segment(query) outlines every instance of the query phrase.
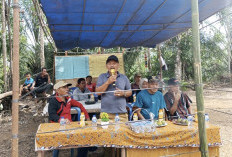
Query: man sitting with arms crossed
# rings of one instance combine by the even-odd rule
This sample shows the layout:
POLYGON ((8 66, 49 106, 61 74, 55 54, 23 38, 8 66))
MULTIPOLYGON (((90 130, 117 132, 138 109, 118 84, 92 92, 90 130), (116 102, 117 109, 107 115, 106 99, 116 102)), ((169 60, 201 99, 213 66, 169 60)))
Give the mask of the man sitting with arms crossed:
POLYGON ((120 119, 120 121, 124 121, 122 122, 128 121, 128 117, 126 107, 126 97, 128 97, 132 94, 130 82, 126 76, 118 72, 119 65, 119 61, 117 57, 114 55, 110 55, 106 61, 106 67, 108 71, 108 72, 101 74, 98 79, 97 84, 96 92, 107 92, 100 95, 102 96, 101 103, 101 112, 105 112, 108 113, 109 117, 110 120, 114 120, 116 112, 117 114, 118 112, 120 119), (128 91, 123 91, 123 90, 127 90, 128 91))
MULTIPOLYGON (((84 112, 86 120, 90 120, 89 116, 86 110, 83 106, 82 104, 71 98, 67 96, 68 94, 69 88, 67 87, 72 85, 68 83, 63 82, 65 81, 60 81, 54 85, 55 94, 54 96, 56 97, 51 97, 49 101, 48 111, 49 115, 49 120, 53 122, 60 122, 61 117, 64 117, 65 121, 66 119, 66 124, 70 124, 70 122, 72 122, 70 110, 71 110, 71 106, 79 107, 80 108, 82 112, 84 112)), ((82 148, 78 149, 78 155, 79 157, 83 157, 87 156, 88 150, 90 148, 82 148)), ((53 156, 57 156, 58 157, 59 152, 60 151, 56 150, 53 152, 53 156)))
POLYGON ((164 98, 161 92, 159 91, 158 90, 158 80, 150 79, 148 82, 148 88, 150 88, 151 89, 143 90, 138 93, 135 105, 136 106, 143 109, 137 111, 138 117, 143 120, 146 119, 150 119, 150 115, 149 114, 151 111, 155 116, 156 119, 158 119, 158 114, 160 109, 162 109, 166 108, 166 106, 164 98), (149 112, 148 114, 147 112, 147 111, 149 112), (147 110, 142 110, 145 109, 147 110))
POLYGON ((171 119, 183 118, 187 117, 188 114, 191 114, 191 108, 190 104, 192 103, 191 99, 185 94, 180 91, 179 86, 179 82, 177 79, 173 78, 169 79, 171 80, 168 80, 168 85, 170 89, 169 90, 164 96, 167 105, 167 109, 169 110, 171 117, 172 115, 171 119))
POLYGON ((82 78, 78 79, 78 83, 77 81, 78 85, 77 88, 74 90, 73 95, 73 99, 79 101, 83 101, 88 99, 89 95, 85 93, 87 93, 91 94, 91 93, 87 87, 86 89, 86 82, 84 78, 82 78))

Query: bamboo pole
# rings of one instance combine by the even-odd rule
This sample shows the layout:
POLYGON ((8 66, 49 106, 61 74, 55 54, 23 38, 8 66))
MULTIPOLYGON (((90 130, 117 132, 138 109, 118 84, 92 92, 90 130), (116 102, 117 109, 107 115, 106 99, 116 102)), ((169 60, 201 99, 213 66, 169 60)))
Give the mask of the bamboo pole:
POLYGON ((199 17, 198 0, 191 0, 192 8, 192 22, 193 42, 193 48, 194 68, 194 75, 196 94, 197 109, 198 121, 198 125, 200 141, 200 146, 201 156, 204 157, 208 157, 209 155, 208 148, 206 131, 205 124, 205 114, 204 105, 203 92, 202 79, 201 64, 200 45, 199 25, 199 17))
POLYGON ((20 9, 19 5, 18 0, 14 0, 13 5, 13 89, 12 108, 12 152, 11 156, 14 157, 18 157, 18 121, 19 117, 18 117, 19 91, 19 13, 20 9))

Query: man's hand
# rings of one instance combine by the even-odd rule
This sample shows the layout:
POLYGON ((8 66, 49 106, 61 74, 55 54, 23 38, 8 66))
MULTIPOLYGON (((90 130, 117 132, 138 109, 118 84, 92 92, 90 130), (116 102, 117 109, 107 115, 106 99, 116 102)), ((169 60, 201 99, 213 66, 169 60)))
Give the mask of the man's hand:
POLYGON ((115 96, 119 97, 124 96, 124 91, 123 91, 118 88, 117 87, 114 93, 114 97, 115 96))
POLYGON ((113 75, 109 77, 107 81, 109 85, 110 84, 111 84, 116 81, 117 76, 115 75, 113 75))
POLYGON ((173 92, 175 101, 179 101, 179 100, 181 96, 181 94, 179 90, 178 92, 174 93, 173 92))

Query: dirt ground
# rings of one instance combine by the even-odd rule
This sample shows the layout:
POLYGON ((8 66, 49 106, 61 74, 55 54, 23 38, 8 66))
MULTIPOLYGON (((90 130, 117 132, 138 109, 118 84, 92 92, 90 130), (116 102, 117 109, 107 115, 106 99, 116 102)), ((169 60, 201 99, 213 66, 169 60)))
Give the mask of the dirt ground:
MULTIPOLYGON (((210 89, 204 90, 204 94, 205 108, 206 113, 209 113, 210 122, 215 125, 220 126, 221 130, 220 131, 222 143, 223 144, 220 148, 220 157, 230 157, 232 153, 232 109, 232 88, 217 88, 212 90, 210 89)), ((38 110, 41 111, 43 106, 42 102, 38 103, 31 101, 32 102, 27 102, 28 106, 22 106, 25 108, 20 107, 20 111, 19 118, 20 118, 19 125, 19 157, 33 157, 37 156, 34 145, 34 140, 37 129, 39 124, 45 122, 44 116, 37 114, 38 110)), ((0 113, 0 133, 1 137, 0 142, 0 157, 7 157, 11 156, 11 123, 12 125, 11 119, 11 115, 6 111, 0 113)), ((193 110, 196 110, 196 106, 195 91, 188 91, 189 96, 193 101, 193 105, 192 103, 193 110)), ((62 150, 59 156, 67 156, 70 152, 67 150, 62 150)), ((89 156, 103 156, 99 154, 103 153, 100 151, 98 155, 93 154, 89 156)), ((52 156, 50 152, 46 152, 45 156, 52 156)))

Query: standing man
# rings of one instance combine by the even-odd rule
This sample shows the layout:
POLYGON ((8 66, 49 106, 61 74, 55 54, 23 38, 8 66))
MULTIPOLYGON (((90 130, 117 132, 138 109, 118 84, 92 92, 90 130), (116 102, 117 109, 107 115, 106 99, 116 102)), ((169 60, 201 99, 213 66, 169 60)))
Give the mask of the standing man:
POLYGON ((54 86, 52 86, 49 74, 47 73, 47 69, 44 67, 43 66, 41 73, 38 74, 35 80, 35 92, 39 94, 40 93, 42 93, 45 97, 46 95, 46 93, 54 86))
POLYGON ((158 118, 158 114, 160 109, 162 109, 166 108, 166 106, 164 98, 161 92, 158 91, 158 80, 150 79, 148 82, 148 88, 150 88, 146 90, 142 90, 142 91, 138 93, 135 105, 136 106, 140 108, 147 109, 145 110, 138 110, 137 112, 139 119, 150 119, 150 117, 149 113, 152 112, 155 116, 156 120, 158 118), (148 110, 148 114, 147 112, 148 110))
POLYGON ((110 55, 106 61, 106 67, 108 71, 107 72, 100 75, 98 79, 97 84, 96 92, 107 92, 100 95, 102 96, 101 103, 101 112, 105 112, 109 114, 109 119, 114 120, 115 114, 118 113, 121 121, 128 121, 128 117, 126 107, 126 97, 128 97, 132 94, 130 82, 126 76, 118 72, 119 66, 119 62, 118 58, 114 55, 110 55), (123 90, 128 90, 126 91, 123 90))
POLYGON ((178 80, 174 78, 172 78, 168 80, 168 85, 170 89, 169 90, 164 96, 167 105, 167 109, 169 110, 171 116, 175 116, 170 119, 176 118, 176 119, 180 117, 180 118, 184 118, 187 117, 188 114, 191 114, 191 105, 190 105, 192 102, 190 98, 185 94, 181 92, 179 88, 179 84, 180 84, 178 80))
POLYGON ((95 92, 96 86, 96 84, 94 83, 92 83, 92 76, 87 76, 86 79, 86 86, 91 92, 95 92))
POLYGON ((89 97, 90 96, 86 93, 92 94, 91 93, 87 87, 86 89, 86 82, 84 78, 79 78, 77 84, 78 82, 78 87, 74 90, 73 95, 73 99, 79 101, 87 100, 89 97))

